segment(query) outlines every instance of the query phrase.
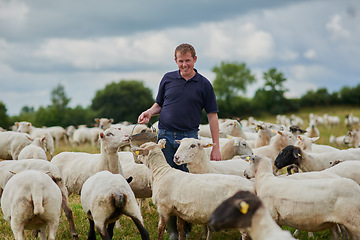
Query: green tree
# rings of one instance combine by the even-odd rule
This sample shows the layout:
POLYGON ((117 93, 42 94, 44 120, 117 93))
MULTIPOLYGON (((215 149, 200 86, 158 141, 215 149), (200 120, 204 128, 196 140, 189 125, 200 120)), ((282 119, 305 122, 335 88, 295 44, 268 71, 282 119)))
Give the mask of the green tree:
POLYGON ((7 109, 4 103, 2 102, 0 102, 0 127, 5 128, 3 129, 8 129, 10 127, 10 123, 9 116, 7 114, 7 109))
POLYGON ((135 80, 122 80, 117 83, 114 82, 106 85, 104 89, 97 91, 95 96, 92 101, 91 108, 96 111, 98 117, 102 117, 113 118, 115 122, 125 121, 136 122, 139 114, 143 111, 150 107, 154 102, 151 90, 144 86, 143 82, 135 80))
POLYGON ((216 75, 215 79, 213 83, 214 90, 218 100, 224 100, 229 101, 233 98, 237 96, 242 92, 246 92, 247 86, 255 82, 256 80, 255 76, 251 72, 249 68, 247 68, 245 63, 231 62, 221 62, 220 66, 215 66, 212 70, 216 75))
POLYGON ((272 68, 262 74, 265 81, 264 87, 257 90, 253 99, 254 104, 257 109, 275 114, 284 113, 290 110, 295 110, 288 99, 286 99, 284 95, 287 90, 282 84, 287 80, 283 75, 283 73, 279 72, 276 68, 272 68))
POLYGON ((67 107, 71 99, 67 97, 65 91, 64 86, 60 85, 62 84, 57 84, 59 85, 51 91, 51 100, 52 104, 51 106, 55 108, 60 112, 65 110, 67 107))

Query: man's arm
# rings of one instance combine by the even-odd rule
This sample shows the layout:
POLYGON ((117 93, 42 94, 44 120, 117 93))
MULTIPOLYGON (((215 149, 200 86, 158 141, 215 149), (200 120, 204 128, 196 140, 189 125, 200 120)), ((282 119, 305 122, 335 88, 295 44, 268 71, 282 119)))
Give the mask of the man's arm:
POLYGON ((161 114, 160 113, 162 108, 158 103, 154 103, 152 107, 141 113, 138 118, 138 123, 142 124, 145 123, 145 124, 149 122, 151 117, 155 115, 161 114))
POLYGON ((219 127, 218 116, 216 112, 212 113, 207 114, 208 119, 211 133, 213 143, 215 143, 215 147, 214 145, 213 147, 210 158, 211 160, 220 161, 221 159, 220 147, 219 138, 219 127))

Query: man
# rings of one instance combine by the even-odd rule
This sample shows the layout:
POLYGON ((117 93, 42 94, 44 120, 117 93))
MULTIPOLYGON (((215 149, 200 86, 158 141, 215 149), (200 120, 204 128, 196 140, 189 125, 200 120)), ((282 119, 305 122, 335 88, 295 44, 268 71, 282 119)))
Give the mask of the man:
MULTIPOLYGON (((159 121, 159 126, 158 139, 166 138, 166 144, 163 152, 169 165, 177 169, 188 172, 186 164, 180 165, 175 164, 173 160, 175 152, 180 145, 174 140, 180 140, 184 138, 198 138, 198 129, 201 122, 202 110, 206 111, 212 137, 212 140, 215 145, 212 150, 210 158, 217 161, 221 160, 219 140, 218 108, 213 88, 209 80, 197 72, 194 66, 197 60, 196 53, 194 47, 189 44, 181 44, 175 50, 175 61, 178 66, 178 70, 166 73, 161 80, 156 100, 152 107, 141 113, 138 119, 138 123, 148 123, 152 116, 160 114, 159 121)), ((176 221, 174 226, 173 220, 168 222, 170 237, 177 239, 176 221)))

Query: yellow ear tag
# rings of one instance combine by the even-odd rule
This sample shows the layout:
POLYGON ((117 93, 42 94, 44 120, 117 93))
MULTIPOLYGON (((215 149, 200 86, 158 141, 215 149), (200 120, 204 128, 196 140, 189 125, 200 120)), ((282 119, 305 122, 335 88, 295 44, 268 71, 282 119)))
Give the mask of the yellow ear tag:
POLYGON ((139 155, 140 152, 139 151, 135 151, 135 154, 138 155, 139 155))
POLYGON ((204 147, 211 147, 211 144, 209 144, 204 147))
POLYGON ((162 148, 165 148, 165 144, 164 145, 163 143, 162 148))
POLYGON ((249 162, 250 160, 250 156, 247 156, 245 159, 246 162, 249 162))
POLYGON ((249 204, 244 201, 243 200, 240 204, 241 208, 241 210, 240 208, 241 213, 246 214, 248 212, 249 204))
POLYGON ((298 156, 301 157, 301 154, 298 153, 298 156))

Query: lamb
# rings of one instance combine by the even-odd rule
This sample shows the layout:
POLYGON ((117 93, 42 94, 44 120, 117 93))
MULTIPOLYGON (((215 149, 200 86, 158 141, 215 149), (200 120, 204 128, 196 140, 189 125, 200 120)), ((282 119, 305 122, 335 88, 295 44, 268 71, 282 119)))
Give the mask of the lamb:
POLYGON ((231 228, 241 229, 247 231, 253 240, 289 240, 294 239, 290 232, 281 229, 272 218, 268 210, 267 210, 259 197, 252 193, 247 191, 240 191, 220 204, 211 215, 209 219, 209 227, 214 231, 218 231, 231 228))
POLYGON ((129 184, 136 197, 139 201, 139 205, 141 208, 143 200, 147 198, 151 198, 152 194, 152 174, 150 170, 143 164, 139 164, 135 162, 134 155, 133 153, 125 151, 124 152, 120 151, 122 152, 118 152, 119 158, 120 163, 122 167, 124 176, 126 179, 132 176, 133 180, 129 184))
POLYGON ((111 127, 112 124, 114 120, 113 119, 112 117, 111 119, 105 118, 96 118, 93 120, 99 124, 99 128, 103 129, 104 130, 105 130, 111 127))
POLYGON ((84 183, 81 192, 81 202, 83 209, 89 220, 90 226, 88 238, 91 239, 96 239, 94 225, 103 239, 112 239, 113 235, 113 229, 115 225, 115 221, 120 218, 123 214, 130 217, 137 227, 141 235, 142 239, 150 239, 148 233, 143 224, 143 220, 140 209, 136 202, 134 193, 132 191, 128 183, 122 175, 118 174, 114 174, 108 171, 100 171, 87 179, 84 183))
POLYGON ((10 178, 14 176, 11 172, 20 172, 26 170, 37 170, 47 172, 49 172, 52 177, 53 181, 57 184, 62 194, 62 207, 68 220, 69 224, 70 232, 73 239, 78 239, 78 235, 76 231, 73 219, 73 214, 71 209, 68 204, 68 193, 64 183, 62 177, 60 170, 53 164, 51 162, 45 161, 42 159, 25 159, 20 161, 6 160, 0 162, 0 197, 2 193, 5 186, 10 178))
POLYGON ((46 142, 45 137, 41 138, 34 138, 31 144, 24 147, 21 151, 18 157, 18 159, 42 159, 47 160, 46 149, 46 142))
MULTIPOLYGON (((177 141, 180 145, 174 156, 174 162, 179 165, 186 163, 188 168, 191 173, 199 174, 206 173, 214 173, 223 174, 236 175, 244 177, 244 170, 249 167, 249 163, 240 159, 236 159, 221 161, 210 161, 209 156, 205 153, 205 148, 213 146, 213 144, 209 143, 205 143, 197 139, 191 138, 185 138, 177 141)), ((244 154, 246 155, 253 155, 250 148, 249 151, 244 154)))
POLYGON ((348 131, 347 135, 345 135, 344 140, 344 144, 348 145, 349 146, 353 146, 355 148, 359 148, 360 140, 360 134, 359 130, 350 130, 352 131, 348 131))
POLYGON ((258 130, 256 135, 255 140, 249 140, 247 141, 251 149, 256 148, 264 146, 271 144, 270 143, 271 138, 275 135, 275 131, 274 131, 264 123, 265 124, 259 124, 256 129, 258 130))
MULTIPOLYGON (((244 178, 237 176, 218 174, 194 174, 181 171, 170 167, 165 158, 161 150, 164 143, 161 138, 158 144, 151 142, 146 143, 137 148, 132 149, 135 153, 140 154, 139 159, 152 171, 153 183, 152 188, 153 192, 152 199, 157 208, 159 214, 158 239, 162 239, 167 221, 172 214, 178 216, 178 225, 179 239, 184 239, 184 230, 183 232, 184 221, 200 224, 206 224, 210 215, 214 210, 222 201, 231 196, 236 192, 240 190, 245 190, 254 192, 254 183, 244 178)), ((208 240, 211 235, 211 231, 208 231, 208 240)))
POLYGON ((9 160, 17 160, 20 153, 23 148, 28 145, 32 143, 32 139, 29 134, 23 133, 21 133, 9 131, 7 132, 0 132, 0 159, 9 160))
POLYGON ((124 124, 120 123, 116 124, 113 124, 114 121, 111 117, 110 119, 106 118, 95 118, 95 121, 99 124, 99 128, 105 130, 110 127, 116 127, 120 128, 124 131, 128 133, 129 135, 138 134, 138 133, 150 131, 150 129, 144 124, 124 124))
POLYGON ((292 164, 296 164, 301 170, 305 172, 314 171, 320 171, 325 169, 331 167, 334 162, 338 160, 360 160, 360 149, 350 149, 335 151, 316 153, 305 152, 299 147, 291 145, 288 145, 279 153, 275 160, 274 165, 279 169, 285 166, 292 164))
POLYGON ((48 240, 55 240, 55 238, 61 214, 61 206, 62 198, 60 189, 58 187, 47 174, 34 170, 27 170, 17 174, 8 181, 4 189, 1 200, 1 207, 5 220, 11 223, 11 226, 15 239, 24 239, 24 229, 36 229, 40 228, 40 240, 46 240, 46 226, 48 226, 49 232, 48 240))
POLYGON ((51 162, 57 166, 62 173, 69 195, 73 193, 79 195, 83 184, 86 180, 88 178, 97 172, 104 170, 108 170, 114 173, 119 173, 123 175, 123 171, 119 162, 119 158, 117 153, 119 148, 129 144, 129 135, 120 129, 116 128, 110 128, 100 133, 101 150, 101 154, 93 154, 81 152, 62 152, 52 158, 51 162))
POLYGON ((220 148, 222 160, 226 160, 234 158, 236 156, 244 155, 248 155, 253 152, 251 148, 246 140, 240 137, 230 137, 228 141, 222 146, 220 148))
POLYGON ((320 136, 320 132, 318 128, 317 127, 316 120, 312 119, 313 120, 310 120, 309 126, 310 127, 306 128, 306 132, 303 134, 309 137, 318 137, 320 136))
POLYGON ((270 158, 274 160, 279 153, 283 148, 289 144, 293 144, 295 142, 295 138, 292 133, 284 131, 278 131, 277 133, 272 139, 271 143, 268 145, 253 149, 253 153, 256 155, 261 154, 265 155, 270 158))
POLYGON ((1 200, 1 207, 5 220, 11 223, 11 226, 15 239, 24 239, 24 229, 36 229, 41 228, 40 233, 40 240, 46 240, 46 226, 48 226, 49 232, 48 240, 55 240, 55 238, 61 214, 61 206, 62 198, 60 189, 58 187, 47 174, 34 170, 27 170, 17 174, 8 181, 4 189, 1 200))
POLYGON ((257 194, 269 210, 272 217, 280 226, 284 225, 306 231, 314 232, 329 229, 336 229, 336 224, 340 224, 344 226, 352 239, 360 239, 360 204, 358 200, 360 197, 360 186, 354 181, 350 179, 340 177, 332 178, 308 179, 291 179, 284 177, 277 177, 273 175, 272 168, 272 160, 263 155, 259 155, 250 157, 251 172, 255 175, 255 188, 257 194))
POLYGON ((30 134, 33 137, 37 137, 41 138, 46 137, 46 147, 50 154, 50 158, 52 158, 54 151, 54 141, 51 135, 47 129, 45 128, 34 128, 30 122, 23 121, 21 122, 17 122, 15 123, 18 127, 17 131, 30 134))
POLYGON ((314 144, 312 144, 320 138, 318 137, 311 138, 304 135, 299 135, 297 136, 297 140, 294 145, 294 146, 298 146, 303 150, 308 152, 312 152, 317 153, 329 151, 338 151, 340 150, 336 148, 328 145, 324 145, 314 144))
POLYGON ((66 144, 68 144, 67 134, 67 130, 60 126, 51 126, 53 127, 48 127, 47 129, 51 136, 53 137, 56 148, 57 147, 59 146, 61 141, 62 141, 66 144))

